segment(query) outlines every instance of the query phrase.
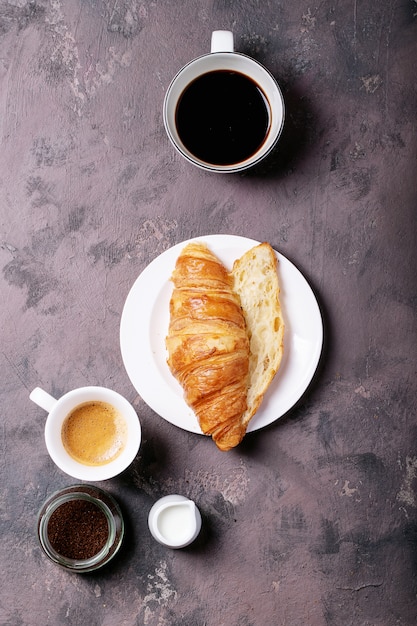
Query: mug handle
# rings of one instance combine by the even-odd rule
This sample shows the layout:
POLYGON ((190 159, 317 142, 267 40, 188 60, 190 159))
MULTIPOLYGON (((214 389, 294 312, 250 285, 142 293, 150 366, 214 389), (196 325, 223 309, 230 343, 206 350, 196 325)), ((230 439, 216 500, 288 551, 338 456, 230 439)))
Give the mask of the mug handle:
POLYGON ((57 401, 56 399, 42 389, 37 386, 30 394, 29 398, 40 407, 49 413, 51 412, 53 408, 57 401))
POLYGON ((211 41, 211 53, 222 52, 234 52, 234 47, 233 34, 231 31, 223 30, 217 30, 212 32, 211 41))

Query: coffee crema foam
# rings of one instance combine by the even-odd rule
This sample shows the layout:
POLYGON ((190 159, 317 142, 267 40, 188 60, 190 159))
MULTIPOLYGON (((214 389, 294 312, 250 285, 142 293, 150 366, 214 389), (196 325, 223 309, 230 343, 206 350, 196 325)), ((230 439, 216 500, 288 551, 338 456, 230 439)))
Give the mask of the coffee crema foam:
POLYGON ((62 426, 61 435, 64 447, 69 455, 75 460, 85 465, 96 466, 108 464, 120 455, 126 445, 127 437, 127 426, 125 420, 115 407, 108 403, 99 401, 90 401, 77 406, 66 417, 62 426))

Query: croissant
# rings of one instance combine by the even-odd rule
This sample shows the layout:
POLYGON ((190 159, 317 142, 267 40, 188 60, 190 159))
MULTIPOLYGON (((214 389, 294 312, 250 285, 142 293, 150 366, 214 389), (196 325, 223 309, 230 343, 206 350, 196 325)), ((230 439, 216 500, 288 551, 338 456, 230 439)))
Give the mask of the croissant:
POLYGON ((246 428, 241 419, 247 408, 247 396, 249 369, 249 341, 239 297, 232 289, 232 278, 218 258, 203 243, 193 242, 185 247, 179 256, 171 278, 174 287, 170 303, 170 320, 166 344, 169 368, 183 388, 185 400, 197 417, 203 433, 211 436, 220 450, 227 450, 239 444, 245 434, 246 428))

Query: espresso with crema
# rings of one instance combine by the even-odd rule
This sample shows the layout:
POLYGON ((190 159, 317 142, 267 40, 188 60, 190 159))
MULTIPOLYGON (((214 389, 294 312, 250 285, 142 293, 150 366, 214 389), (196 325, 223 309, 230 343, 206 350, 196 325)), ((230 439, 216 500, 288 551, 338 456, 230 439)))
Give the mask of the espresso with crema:
POLYGON ((91 401, 82 404, 73 409, 65 419, 63 424, 61 433, 63 445, 70 456, 77 461, 85 465, 95 466, 104 465, 118 457, 125 447, 127 439, 127 425, 122 415, 111 404, 99 401, 91 401))

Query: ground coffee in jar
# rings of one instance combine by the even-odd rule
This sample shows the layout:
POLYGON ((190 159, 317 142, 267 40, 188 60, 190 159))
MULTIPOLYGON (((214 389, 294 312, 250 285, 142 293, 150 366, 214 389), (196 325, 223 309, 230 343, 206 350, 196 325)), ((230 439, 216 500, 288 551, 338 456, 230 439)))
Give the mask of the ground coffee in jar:
POLYGON ((107 492, 94 485, 82 484, 67 487, 51 495, 44 503, 39 512, 37 524, 38 539, 43 550, 49 559, 67 570, 79 573, 91 572, 109 563, 118 551, 121 545, 124 534, 124 523, 122 513, 118 504, 112 496, 107 492))
POLYGON ((106 543, 109 532, 107 519, 103 511, 95 503, 82 499, 77 499, 62 503, 50 516, 47 528, 48 539, 53 549, 66 558, 81 560, 88 559, 99 553, 106 543))

